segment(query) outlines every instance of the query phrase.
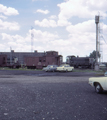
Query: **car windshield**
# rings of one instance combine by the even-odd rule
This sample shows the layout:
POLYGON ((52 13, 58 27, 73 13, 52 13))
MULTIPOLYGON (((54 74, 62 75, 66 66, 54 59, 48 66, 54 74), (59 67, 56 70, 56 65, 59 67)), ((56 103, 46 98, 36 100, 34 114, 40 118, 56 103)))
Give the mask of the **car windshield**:
POLYGON ((49 65, 46 67, 59 67, 56 65, 49 65))
POLYGON ((52 65, 48 65, 47 67, 52 67, 52 65))
POLYGON ((56 65, 52 66, 55 67, 59 67, 56 65))
POLYGON ((62 65, 60 65, 60 67, 67 66, 69 65, 64 64, 62 65))
POLYGON ((106 76, 107 76, 107 71, 103 74, 106 76))
POLYGON ((63 65, 58 66, 61 67, 65 65, 63 65))

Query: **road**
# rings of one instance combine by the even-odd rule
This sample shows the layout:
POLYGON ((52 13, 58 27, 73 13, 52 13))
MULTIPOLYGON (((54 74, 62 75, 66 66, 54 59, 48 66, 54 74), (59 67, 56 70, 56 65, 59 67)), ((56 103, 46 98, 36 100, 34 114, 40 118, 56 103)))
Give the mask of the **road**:
MULTIPOLYGON (((91 76, 86 76, 87 74, 83 76, 70 76, 64 75, 66 76, 42 76, 36 75, 29 74, 28 76, 24 74, 25 75, 19 74, 21 75, 12 74, 14 75, 6 74, 0 74, 0 120, 106 120, 107 118, 107 94, 105 91, 103 94, 99 94, 95 93, 95 89, 88 85, 88 78, 91 76)), ((46 73, 49 74, 53 74, 51 73, 46 73)), ((0 71, 0 73, 4 73, 2 72, 0 71)))
MULTIPOLYGON (((64 76, 68 77, 66 76, 78 77, 83 76, 81 77, 85 76, 89 76, 90 77, 95 76, 99 76, 99 74, 97 74, 97 73, 93 71, 94 72, 85 72, 84 70, 82 71, 81 69, 81 72, 47 72, 43 71, 29 70, 0 70, 0 75, 18 75, 33 76, 64 76)), ((102 76, 101 74, 100 76, 102 76)))

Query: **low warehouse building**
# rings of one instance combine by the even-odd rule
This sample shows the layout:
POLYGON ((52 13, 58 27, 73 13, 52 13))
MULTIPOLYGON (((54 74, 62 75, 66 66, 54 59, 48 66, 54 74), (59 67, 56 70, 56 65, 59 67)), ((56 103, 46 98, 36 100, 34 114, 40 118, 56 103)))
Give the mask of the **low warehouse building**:
POLYGON ((7 55, 0 55, 0 67, 3 67, 7 65, 7 55))

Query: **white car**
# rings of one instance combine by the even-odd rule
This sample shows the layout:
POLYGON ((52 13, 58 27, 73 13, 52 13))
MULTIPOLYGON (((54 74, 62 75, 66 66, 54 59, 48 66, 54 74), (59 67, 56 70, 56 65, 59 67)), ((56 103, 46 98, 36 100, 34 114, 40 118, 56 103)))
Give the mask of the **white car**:
POLYGON ((107 90, 107 77, 91 77, 93 78, 89 78, 89 84, 93 87, 95 87, 95 91, 98 93, 102 93, 102 92, 107 90))
POLYGON ((58 66, 56 65, 48 65, 48 66, 43 68, 42 70, 48 72, 48 71, 52 71, 52 72, 56 71, 56 70, 58 66))
POLYGON ((67 71, 65 72, 69 71, 73 71, 74 67, 69 66, 71 65, 65 64, 60 65, 58 68, 57 66, 57 71, 67 71))
POLYGON ((104 74, 104 76, 107 76, 107 70, 104 74))

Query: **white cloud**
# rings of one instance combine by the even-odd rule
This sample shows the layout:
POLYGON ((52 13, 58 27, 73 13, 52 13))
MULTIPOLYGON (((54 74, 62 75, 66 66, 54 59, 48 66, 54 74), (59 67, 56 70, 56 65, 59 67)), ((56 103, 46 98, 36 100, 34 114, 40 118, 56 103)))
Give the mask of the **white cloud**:
POLYGON ((24 38, 22 36, 18 35, 12 35, 4 33, 1 33, 2 37, 2 40, 6 40, 8 43, 8 41, 13 42, 14 40, 15 43, 18 42, 22 43, 22 40, 24 43, 24 38))
POLYGON ((90 11, 96 10, 100 10, 105 12, 107 9, 107 1, 105 0, 106 1, 96 0, 92 1, 94 0, 87 0, 86 4, 85 5, 89 6, 90 11), (97 3, 99 4, 96 4, 97 3))
POLYGON ((74 34, 80 34, 91 33, 95 33, 96 28, 95 21, 96 20, 89 20, 81 23, 79 23, 75 25, 71 25, 66 27, 66 29, 69 33, 74 34))
POLYGON ((49 19, 51 20, 45 19, 41 20, 43 21, 35 20, 35 25, 37 25, 41 27, 53 27, 64 26, 68 26, 72 24, 66 20, 59 20, 56 22, 55 20, 49 19))
MULTIPOLYGON (((48 38, 47 40, 48 41, 43 43, 45 47, 45 49, 43 48, 40 50, 54 50, 59 51, 60 54, 63 54, 64 58, 64 61, 67 55, 73 55, 77 56, 77 55, 82 57, 88 55, 94 50, 96 49, 96 26, 94 18, 93 20, 84 21, 84 22, 73 25, 69 23, 69 26, 66 27, 66 29, 69 33, 69 38, 65 40, 64 39, 56 38, 51 41, 50 42, 48 38)), ((107 28, 107 26, 106 25, 102 25, 104 26, 103 28, 105 32, 107 28)), ((39 36, 41 36, 40 34, 39 36)))
MULTIPOLYGON (((38 18, 38 20, 35 20, 35 25, 37 25, 41 27, 57 27, 66 26, 64 27, 63 27, 62 32, 63 34, 63 30, 66 30, 69 34, 69 36, 64 39, 62 35, 61 38, 55 32, 51 33, 47 31, 44 32, 40 30, 37 30, 33 29, 34 39, 33 37, 34 43, 34 44, 33 48, 39 51, 55 50, 57 51, 65 57, 68 55, 83 56, 89 55, 96 47, 96 31, 95 20, 95 15, 97 15, 99 11, 102 16, 105 17, 107 16, 106 14, 106 10, 107 2, 106 2, 99 0, 64 0, 64 2, 60 4, 58 4, 60 11, 58 16, 54 15, 48 16, 48 19, 43 19, 41 22, 38 18), (79 19, 75 22, 73 21, 72 22, 72 23, 69 21, 73 20, 71 18, 77 16, 75 17, 79 19), (79 20, 80 17, 82 22, 79 21, 79 20), (73 23, 73 22, 76 24, 74 26, 73 23), (82 19, 82 18, 86 18, 87 19, 82 19), (95 4, 98 3, 100 4, 95 4), (83 21, 86 20, 88 21, 83 21)), ((7 46, 11 47, 16 51, 31 51, 31 30, 29 30, 25 38, 19 35, 11 35, 4 33, 2 33, 2 42, 4 42, 2 47, 5 47, 4 51, 5 50, 7 50, 7 46)), ((14 22, 13 23, 7 22, 0 20, 0 29, 14 29, 11 27, 15 26, 17 26, 13 28, 15 29, 19 27, 18 23, 14 22)), ((105 35, 105 40, 107 37, 107 32, 106 34, 107 29, 107 25, 104 24, 103 27, 103 32, 105 35)), ((39 9, 35 12, 39 12, 44 14, 48 14, 50 12, 47 10, 43 10, 39 9)), ((106 49, 107 46, 104 45, 104 49, 106 53, 107 50, 106 49)), ((6 13, 3 9, 1 13, 6 13)), ((66 33, 64 34, 67 36, 66 33)), ((8 9, 7 6, 6 9, 8 9)), ((32 0, 35 1, 37 0, 32 0)), ((58 30, 57 33, 59 32, 58 30)))
POLYGON ((17 43, 13 42, 8 42, 9 47, 10 46, 12 46, 16 47, 17 45, 17 43))
POLYGON ((107 36, 107 25, 103 24, 102 29, 104 34, 107 36))
POLYGON ((9 16, 14 15, 18 15, 19 13, 16 9, 11 7, 7 7, 1 4, 0 5, 0 13, 4 13, 2 14, 9 16))
MULTIPOLYGON (((23 49, 27 48, 26 45, 27 47, 25 38, 21 37, 23 36, 17 35, 12 35, 4 33, 1 33, 2 39, 1 43, 2 41, 3 44, 1 45, 4 45, 4 50, 6 51, 10 51, 10 46, 13 50, 18 51, 26 51, 23 49), (23 46, 24 46, 24 47, 23 48, 23 46)), ((29 46, 29 45, 28 44, 28 46, 29 46)))
POLYGON ((35 12, 38 12, 44 14, 48 14, 50 12, 47 10, 43 10, 39 9, 35 12))
POLYGON ((2 40, 8 40, 12 41, 13 40, 11 35, 5 33, 1 33, 2 37, 2 40))
MULTIPOLYGON (((88 33, 89 30, 87 30, 87 32, 86 31, 84 35, 81 31, 81 35, 75 33, 71 34, 72 35, 68 37, 70 38, 64 40, 64 39, 59 38, 58 35, 55 35, 47 32, 43 32, 39 30, 33 30, 34 36, 34 42, 35 42, 37 46, 36 49, 38 49, 38 51, 54 50, 58 51, 58 52, 64 56, 64 60, 67 55, 74 55, 78 56, 76 55, 82 56, 89 55, 90 51, 91 53, 93 49, 94 51, 95 45, 95 33, 89 34, 91 33, 88 33)), ((30 31, 29 31, 30 33, 32 32, 30 31)), ((29 37, 30 39, 30 36, 29 37)))
POLYGON ((93 0, 95 1, 91 0, 74 0, 76 1, 72 0, 69 0, 67 1, 57 5, 60 9, 60 12, 58 16, 60 20, 64 19, 66 19, 64 20, 69 19, 74 16, 78 16, 80 18, 94 18, 96 14, 98 14, 99 11, 103 17, 107 17, 106 10, 107 2, 106 2, 99 0, 93 0), (99 4, 96 4, 97 3, 99 4))
POLYGON ((7 17, 2 15, 3 14, 0 14, 0 18, 5 19, 7 19, 7 17))
MULTIPOLYGON (((83 43, 84 43, 88 42, 89 44, 95 42, 96 42, 96 27, 95 20, 89 20, 81 23, 79 23, 75 25, 71 25, 66 27, 66 30, 70 33, 69 36, 69 37, 77 39, 76 42, 78 40, 82 42, 83 43)), ((107 29, 107 25, 105 24, 104 23, 102 27, 100 26, 100 37, 101 35, 106 37, 105 38, 106 40, 107 36, 107 32, 106 34, 107 29), (103 31, 102 33, 101 31, 102 29, 103 31)))
POLYGON ((1 44, 0 43, 0 47, 1 51, 3 51, 5 47, 5 45, 1 44))
POLYGON ((34 1, 49 1, 47 0, 31 0, 34 1))
POLYGON ((52 15, 48 18, 51 19, 56 19, 58 17, 56 15, 52 15))
MULTIPOLYGON (((53 34, 46 31, 44 32, 40 31, 42 30, 37 30, 33 29, 32 33, 33 31, 35 41, 41 42, 41 41, 46 43, 46 41, 51 41, 57 38, 58 38, 60 37, 56 34, 53 34)), ((31 29, 29 32, 30 34, 28 35, 31 35, 31 29)))
POLYGON ((2 21, 0 18, 0 29, 4 29, 15 30, 19 30, 20 28, 19 24, 16 22, 10 22, 2 21))
POLYGON ((57 27, 57 25, 55 21, 53 20, 51 20, 43 19, 41 22, 38 20, 35 21, 35 25, 37 25, 41 27, 57 27))
MULTIPOLYGON (((59 25, 63 26, 67 26, 66 29, 70 34, 69 35, 69 41, 71 41, 73 46, 71 47, 68 44, 68 48, 67 49, 66 47, 66 52, 63 51, 64 55, 68 53, 71 55, 78 55, 80 56, 89 55, 89 53, 96 49, 96 32, 95 15, 99 14, 104 17, 107 17, 106 11, 107 2, 102 1, 98 0, 99 1, 95 0, 94 1, 92 0, 64 0, 66 1, 58 5, 59 9, 60 7, 60 12, 58 16, 59 20, 57 21, 60 23, 59 25), (76 16, 78 19, 78 23, 74 25, 72 24, 71 24, 67 21, 71 18, 76 16), (83 22, 79 22, 79 18, 86 18, 90 20, 88 20, 83 22), (65 23, 69 23, 64 25, 63 23, 64 21, 65 23), (96 3, 100 3, 98 4, 96 6, 96 3), (67 51, 68 49, 70 51, 68 52, 67 51), (69 46, 71 48, 70 50, 69 48, 69 46), (58 21, 62 21, 63 19, 63 22, 58 21), (62 25, 60 24, 62 23, 62 25)), ((107 32, 106 34, 107 29, 107 25, 103 25, 103 33, 107 39, 107 32)))
POLYGON ((84 47, 80 47, 85 45, 85 48, 87 48, 87 50, 93 49, 92 48, 92 47, 89 46, 92 45, 93 47, 94 50, 94 48, 93 43, 95 46, 96 38, 96 32, 95 27, 96 29, 95 22, 94 20, 88 20, 90 21, 86 21, 82 23, 77 23, 79 24, 69 26, 66 28, 69 33, 71 34, 69 36, 72 40, 72 42, 75 46, 76 43, 78 49, 84 48, 84 47), (86 45, 87 43, 87 47, 86 45))
MULTIPOLYGON (((60 9, 60 12, 58 16, 58 20, 55 24, 55 21, 52 22, 54 23, 53 26, 52 25, 50 21, 46 19, 44 19, 41 21, 37 20, 35 21, 35 25, 37 25, 41 27, 54 27, 55 25, 55 27, 60 26, 67 26, 71 25, 71 22, 67 21, 71 18, 76 16, 77 17, 79 18, 77 19, 81 18, 94 19, 95 17, 95 15, 100 14, 104 17, 107 17, 106 10, 106 8, 107 2, 104 3, 103 1, 97 0, 99 1, 95 0, 96 1, 90 0, 65 0, 66 1, 62 3, 57 5, 60 9), (96 2, 98 2, 100 3, 96 5, 96 2)), ((51 16, 50 19, 54 19, 55 17, 56 16, 51 16)))
MULTIPOLYGON (((94 24, 93 21, 89 21, 87 22, 83 22, 83 23, 72 26, 72 25, 66 28, 70 34, 69 38, 64 40, 65 39, 58 38, 60 37, 56 34, 48 32, 47 31, 43 32, 40 30, 33 29, 32 31, 34 35, 33 42, 34 46, 33 47, 34 50, 43 51, 53 50, 57 51, 64 56, 64 61, 65 59, 65 57, 69 55, 73 55, 77 56, 78 55, 83 57, 84 56, 89 55, 94 49, 95 51, 95 46, 96 38, 95 29, 92 27, 90 28, 89 26, 91 26, 94 24), (79 27, 80 33, 76 32, 77 29, 77 32, 79 27), (91 30, 92 28, 93 32, 91 32, 91 30), (74 31, 72 30, 73 28, 74 30, 74 31)), ((3 47, 6 49, 4 50, 9 50, 10 49, 10 45, 15 51, 31 51, 31 31, 30 29, 25 38, 19 35, 11 35, 4 33, 2 33, 2 39, 4 42, 3 47), (7 48, 7 46, 9 46, 8 49, 7 48)))
POLYGON ((57 22, 58 26, 67 26, 71 25, 71 23, 64 19, 59 19, 57 22))
MULTIPOLYGON (((19 50, 20 51, 24 50, 22 51, 30 51, 31 49, 31 31, 30 29, 25 38, 19 35, 12 35, 4 33, 1 33, 3 45, 5 46, 5 50, 7 50, 7 46, 10 47, 11 45, 12 49, 16 50, 15 51, 19 50)), ((47 31, 43 32, 42 31, 33 29, 32 31, 34 35, 33 41, 34 43, 34 50, 36 47, 36 50, 40 50, 41 52, 41 50, 46 51, 44 50, 48 49, 48 44, 49 46, 50 50, 52 45, 50 43, 56 39, 60 38, 59 37, 57 34, 53 34, 48 32, 47 31), (43 49, 40 49, 41 48, 43 49)))

